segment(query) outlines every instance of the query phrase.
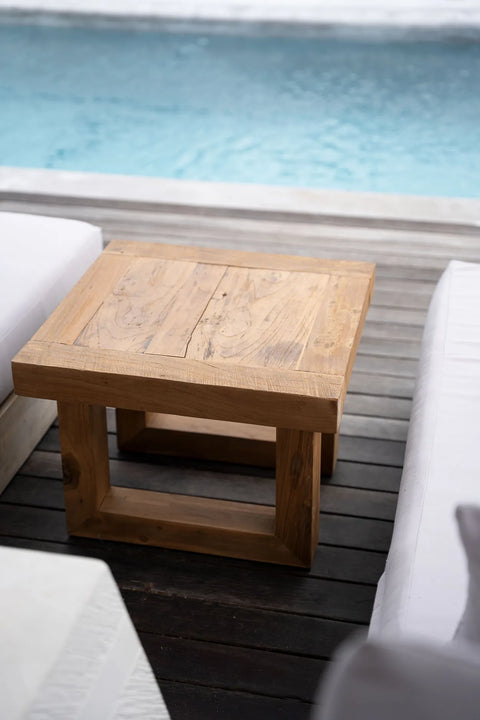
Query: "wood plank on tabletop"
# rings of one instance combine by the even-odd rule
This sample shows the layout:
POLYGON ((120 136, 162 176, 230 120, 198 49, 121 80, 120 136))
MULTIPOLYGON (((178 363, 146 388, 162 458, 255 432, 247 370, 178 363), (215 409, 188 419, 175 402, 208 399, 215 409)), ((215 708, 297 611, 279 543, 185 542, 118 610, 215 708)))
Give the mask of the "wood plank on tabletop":
POLYGON ((296 255, 271 254, 264 252, 256 252, 197 246, 176 245, 160 243, 143 243, 140 249, 137 243, 126 241, 113 241, 106 248, 107 253, 128 256, 154 257, 204 263, 211 263, 238 267, 300 272, 319 273, 361 274, 370 276, 374 270, 374 264, 359 261, 355 262, 325 258, 313 258, 296 255))
POLYGON ((101 305, 104 296, 112 291, 129 267, 130 259, 119 256, 113 262, 102 254, 90 267, 72 290, 31 339, 38 342, 49 342, 54 341, 67 345, 73 344, 83 329, 101 305))
MULTIPOLYGON (((226 362, 243 366, 296 369, 308 340, 328 285, 328 276, 319 274, 229 267, 207 306, 200 322, 192 334, 186 357, 192 359, 214 362, 226 362)), ((316 365, 323 372, 323 365, 316 365)), ((334 372, 326 367, 325 372, 334 372)))
POLYGON ((369 277, 360 277, 338 276, 329 278, 325 296, 329 301, 320 304, 307 344, 298 365, 299 370, 312 370, 319 367, 325 372, 344 375, 347 382, 350 375, 373 288, 373 275, 369 277))
POLYGON ((87 347, 143 353, 158 353, 164 355, 183 357, 194 329, 218 283, 225 271, 224 267, 193 263, 137 258, 132 258, 130 265, 111 293, 104 296, 105 300, 77 338, 74 344, 87 347))

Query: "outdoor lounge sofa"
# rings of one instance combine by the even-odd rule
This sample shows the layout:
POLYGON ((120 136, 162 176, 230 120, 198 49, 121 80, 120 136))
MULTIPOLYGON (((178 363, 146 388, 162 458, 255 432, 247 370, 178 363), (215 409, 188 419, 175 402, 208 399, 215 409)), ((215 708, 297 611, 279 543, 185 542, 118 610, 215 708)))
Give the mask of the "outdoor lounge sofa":
POLYGON ((434 718, 438 720, 454 717, 470 720, 479 717, 480 699, 480 265, 452 261, 437 286, 430 305, 424 333, 393 535, 385 570, 378 586, 368 639, 358 638, 341 650, 323 686, 318 717, 327 720, 398 718, 434 718))
MULTIPOLYGON (((108 566, 102 561, 0 546, 0 682, 0 716, 9 720, 32 718, 87 718, 91 720, 168 720, 169 714, 145 654, 108 566)), ((0 309, 0 492, 31 452, 56 415, 56 402, 16 397, 13 392, 10 360, 47 318, 102 250, 102 234, 100 229, 84 222, 11 213, 0 213, 0 245, 2 252, 0 267, 1 304, 0 309)))
POLYGON ((26 459, 56 416, 56 404, 51 401, 14 396, 10 362, 16 353, 42 324, 102 250, 102 234, 98 227, 80 221, 4 212, 0 214, 0 246, 1 250, 0 279, 0 493, 26 459))
POLYGON ((413 636, 446 643, 452 638, 466 604, 468 583, 467 565, 455 517, 455 506, 466 503, 480 504, 480 265, 452 261, 438 284, 431 302, 425 326, 403 471, 392 540, 384 574, 379 583, 369 635, 396 638, 413 636))

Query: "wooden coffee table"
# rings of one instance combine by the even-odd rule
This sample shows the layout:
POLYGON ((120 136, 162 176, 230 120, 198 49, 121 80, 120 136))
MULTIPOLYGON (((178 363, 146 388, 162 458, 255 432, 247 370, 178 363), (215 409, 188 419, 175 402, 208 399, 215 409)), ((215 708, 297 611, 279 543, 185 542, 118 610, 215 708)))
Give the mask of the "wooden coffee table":
POLYGON ((335 465, 338 431, 347 387, 374 284, 373 264, 133 242, 113 242, 12 362, 16 394, 57 400, 68 528, 70 534, 155 545, 277 563, 310 566, 318 541, 320 469, 331 474, 335 465), (192 453, 208 457, 263 463, 276 460, 276 507, 117 487, 110 484, 105 407, 116 407, 120 445, 127 448, 192 453))

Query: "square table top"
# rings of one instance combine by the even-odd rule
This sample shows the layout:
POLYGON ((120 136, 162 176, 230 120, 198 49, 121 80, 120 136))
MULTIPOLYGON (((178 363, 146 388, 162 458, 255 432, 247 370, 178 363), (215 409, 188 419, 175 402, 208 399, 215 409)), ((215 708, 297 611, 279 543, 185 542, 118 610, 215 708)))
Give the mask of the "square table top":
POLYGON ((15 359, 12 364, 16 394, 196 416, 277 425, 281 419, 290 426, 329 432, 336 429, 374 284, 374 264, 366 263, 126 241, 113 241, 15 359))

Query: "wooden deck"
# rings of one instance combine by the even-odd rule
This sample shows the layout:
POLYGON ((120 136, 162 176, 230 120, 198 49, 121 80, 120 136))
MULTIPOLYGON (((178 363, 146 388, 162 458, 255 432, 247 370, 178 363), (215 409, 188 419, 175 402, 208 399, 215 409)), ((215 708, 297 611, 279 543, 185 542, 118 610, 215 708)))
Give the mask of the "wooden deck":
MULTIPOLYGON (((103 558, 110 565, 149 657, 174 720, 253 719, 307 719, 317 684, 334 648, 351 633, 368 625, 377 582, 383 570, 392 530, 423 324, 430 296, 441 272, 451 258, 480 261, 479 233, 464 228, 446 233, 420 223, 407 228, 371 227, 289 220, 157 212, 147 208, 120 209, 113 206, 63 202, 40 203, 10 200, 1 203, 2 209, 36 212, 90 220, 102 226, 106 237, 216 246, 365 260, 377 262, 376 290, 353 373, 342 425, 338 470, 322 487, 319 547, 311 571, 118 543, 69 538, 65 529, 58 432, 54 425, 0 499, 0 542, 8 545, 103 558)), ((116 448, 114 413, 109 413, 110 449, 113 482, 137 487, 163 489, 242 501, 274 503, 273 472, 244 467, 120 455, 116 448)))

